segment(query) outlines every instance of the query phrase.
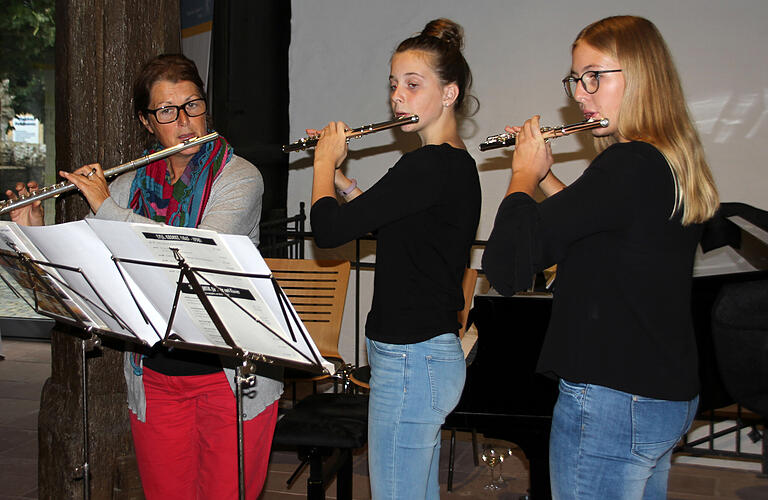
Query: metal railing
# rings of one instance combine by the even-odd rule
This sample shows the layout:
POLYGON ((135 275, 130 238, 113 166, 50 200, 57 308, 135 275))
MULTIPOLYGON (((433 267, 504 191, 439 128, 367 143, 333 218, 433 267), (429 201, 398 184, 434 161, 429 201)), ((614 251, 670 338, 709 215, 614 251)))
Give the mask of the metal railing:
POLYGON ((260 226, 260 240, 259 251, 264 258, 280 258, 303 259, 305 255, 304 251, 305 227, 306 216, 305 209, 305 203, 301 201, 298 215, 262 222, 260 226))
POLYGON ((697 420, 707 421, 707 433, 702 437, 691 441, 687 434, 679 445, 675 448, 675 452, 697 457, 724 458, 731 458, 758 461, 761 465, 761 474, 764 476, 768 475, 768 436, 766 436, 767 421, 760 416, 755 414, 744 415, 741 405, 736 404, 736 412, 735 416, 713 409, 707 410, 697 415, 697 420), (745 432, 747 436, 754 444, 762 440, 762 449, 760 453, 743 452, 741 443, 745 432), (715 440, 730 435, 734 435, 735 441, 734 450, 721 449, 716 446, 715 440), (734 424, 716 431, 716 423, 730 422, 734 424), (757 428, 762 425, 762 430, 757 428))

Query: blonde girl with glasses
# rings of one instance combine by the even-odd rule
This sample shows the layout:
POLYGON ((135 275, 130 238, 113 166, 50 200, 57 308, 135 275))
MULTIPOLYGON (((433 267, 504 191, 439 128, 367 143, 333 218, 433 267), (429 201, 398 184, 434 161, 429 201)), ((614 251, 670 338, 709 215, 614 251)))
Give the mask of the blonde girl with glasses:
POLYGON ((665 42, 653 23, 637 16, 613 16, 584 27, 573 44, 571 74, 563 80, 567 95, 575 100, 586 119, 609 119, 609 127, 592 129, 599 154, 576 182, 566 186, 550 172, 553 160, 549 145, 542 140, 538 116, 506 131, 517 133, 510 186, 499 210, 482 262, 491 284, 506 295, 528 287, 532 273, 558 263, 552 316, 538 364, 538 371, 559 379, 560 394, 554 411, 550 442, 550 468, 553 499, 665 499, 671 454, 676 443, 689 428, 696 412, 699 388, 695 339, 689 305, 694 254, 705 222, 718 210, 717 192, 697 134, 686 107, 680 81, 665 42), (532 197, 538 185, 548 198, 537 204, 532 197))

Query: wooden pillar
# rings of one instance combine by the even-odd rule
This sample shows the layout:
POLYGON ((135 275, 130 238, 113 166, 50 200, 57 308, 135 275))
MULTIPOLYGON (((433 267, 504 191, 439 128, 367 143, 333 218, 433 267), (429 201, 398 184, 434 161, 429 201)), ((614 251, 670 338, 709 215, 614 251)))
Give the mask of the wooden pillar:
MULTIPOLYGON (((180 51, 180 21, 179 0, 56 0, 56 170, 72 171, 84 164, 98 162, 108 168, 140 156, 143 148, 138 122, 132 116, 132 81, 140 66, 155 54, 180 51)), ((43 388, 38 428, 39 444, 38 486, 40 498, 70 499, 83 498, 83 480, 74 478, 75 467, 82 465, 82 425, 80 340, 74 335, 82 332, 58 325, 52 335, 52 374, 43 388)), ((93 499, 141 498, 135 467, 126 402, 120 346, 113 344, 89 353, 87 362, 88 382, 90 494, 93 499), (125 491, 132 488, 134 495, 125 491)), ((74 193, 58 199, 56 221, 60 223, 81 219, 88 211, 87 205, 78 193, 74 193)))

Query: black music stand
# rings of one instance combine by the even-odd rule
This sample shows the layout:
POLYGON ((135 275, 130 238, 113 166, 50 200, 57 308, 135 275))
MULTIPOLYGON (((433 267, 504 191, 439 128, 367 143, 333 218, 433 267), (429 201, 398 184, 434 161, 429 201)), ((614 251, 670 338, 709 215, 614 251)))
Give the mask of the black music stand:
POLYGON ((316 349, 310 349, 311 356, 302 352, 261 319, 248 311, 236 302, 229 290, 213 283, 205 274, 263 280, 269 280, 279 305, 281 314, 288 328, 288 333, 294 341, 301 341, 305 345, 314 346, 301 321, 274 277, 270 274, 259 274, 194 267, 188 264, 178 248, 170 248, 177 264, 113 257, 119 272, 125 281, 126 264, 174 270, 179 270, 171 309, 168 315, 167 328, 161 344, 170 347, 211 353, 237 359, 235 382, 237 405, 237 423, 239 498, 245 499, 242 391, 243 384, 251 388, 256 382, 256 363, 275 364, 320 373, 327 373, 328 369, 323 366, 322 359, 316 349), (271 354, 251 352, 239 345, 227 326, 220 313, 210 299, 209 295, 223 297, 250 318, 253 324, 257 324, 272 335, 278 344, 286 346, 298 355, 299 361, 288 359, 271 354), (188 341, 172 331, 182 294, 191 292, 198 299, 226 346, 201 344, 188 341))
POLYGON ((88 419, 87 397, 88 391, 86 353, 101 346, 101 335, 147 346, 147 342, 137 336, 133 331, 103 299, 82 270, 74 267, 32 259, 17 249, 12 242, 7 243, 16 253, 0 248, 0 264, 16 280, 18 285, 25 293, 16 289, 1 272, 0 278, 14 294, 23 300, 37 313, 82 330, 85 334, 79 337, 81 341, 81 372, 83 447, 82 464, 74 468, 74 478, 83 478, 83 496, 86 500, 90 498, 88 419), (93 292, 99 303, 93 301, 50 272, 46 268, 66 271, 79 275, 93 292), (98 326, 72 299, 73 295, 86 304, 104 315, 113 319, 126 333, 118 332, 103 326, 98 326))

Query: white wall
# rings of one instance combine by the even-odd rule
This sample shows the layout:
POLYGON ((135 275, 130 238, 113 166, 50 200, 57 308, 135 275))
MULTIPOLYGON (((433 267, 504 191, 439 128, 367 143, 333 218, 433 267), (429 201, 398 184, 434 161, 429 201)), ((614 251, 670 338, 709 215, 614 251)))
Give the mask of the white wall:
MULTIPOLYGON (((302 137, 306 127, 320 127, 331 120, 343 120, 354 127, 391 118, 387 90, 390 55, 399 41, 421 30, 426 22, 436 17, 448 17, 464 26, 466 39, 465 54, 474 74, 473 94, 480 99, 480 111, 463 125, 463 137, 478 165, 483 193, 483 211, 477 238, 485 239, 490 232, 497 207, 509 181, 509 151, 478 152, 477 146, 488 135, 500 133, 506 124, 519 124, 533 114, 541 114, 544 126, 582 121, 577 108, 565 98, 560 81, 570 69, 570 45, 580 28, 607 15, 632 14, 647 17, 659 27, 675 58, 693 118, 697 125, 723 201, 740 201, 768 210, 768 177, 763 166, 768 154, 768 65, 766 60, 768 3, 763 0, 654 0, 638 1, 556 0, 533 2, 490 0, 392 0, 382 1, 338 0, 294 0, 290 54, 291 138, 302 137)), ((376 181, 403 153, 419 144, 402 132, 386 131, 352 142, 345 171, 365 189, 376 181)), ((588 133, 562 138, 553 143, 557 174, 567 183, 577 178, 594 153, 588 133)), ((288 213, 295 213, 301 200, 309 204, 312 178, 310 153, 293 154, 288 187, 288 213)), ((353 303, 350 298, 344 325, 343 349, 352 361, 353 303)), ((319 255, 352 258, 349 246, 319 255)), ((361 304, 361 326, 371 300, 365 295, 361 304)), ((360 281, 363 291, 370 290, 370 276, 360 281)), ((479 253, 473 256, 473 264, 479 267, 479 253)))

